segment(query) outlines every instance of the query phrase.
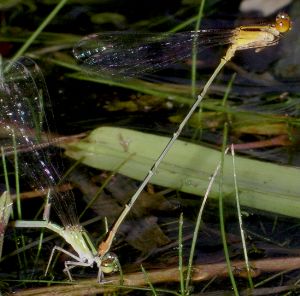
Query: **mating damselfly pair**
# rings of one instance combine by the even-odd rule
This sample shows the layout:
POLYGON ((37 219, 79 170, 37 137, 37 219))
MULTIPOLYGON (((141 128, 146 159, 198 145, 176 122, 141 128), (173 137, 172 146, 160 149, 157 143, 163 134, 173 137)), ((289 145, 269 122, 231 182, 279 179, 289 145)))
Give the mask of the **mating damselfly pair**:
POLYGON ((205 30, 197 32, 179 33, 171 35, 167 34, 136 34, 118 33, 96 34, 85 37, 74 48, 74 56, 82 62, 89 71, 101 75, 115 77, 132 77, 148 71, 153 71, 163 68, 176 61, 185 59, 189 57, 193 46, 211 46, 223 44, 229 44, 229 48, 215 71, 204 87, 203 91, 191 108, 187 115, 172 138, 148 173, 141 185, 124 209, 105 240, 99 245, 98 252, 79 223, 76 213, 74 200, 71 193, 56 193, 55 186, 60 178, 57 168, 52 165, 48 155, 38 145, 46 140, 43 138, 42 127, 44 120, 44 110, 42 98, 48 96, 43 78, 36 65, 29 59, 25 58, 13 63, 4 66, 1 78, 1 123, 12 136, 16 138, 17 147, 30 147, 32 151, 29 160, 20 158, 20 165, 24 173, 29 174, 34 186, 42 190, 49 190, 49 200, 57 212, 63 224, 61 227, 48 221, 15 221, 15 227, 45 227, 61 235, 74 249, 76 255, 57 247, 52 251, 50 261, 55 250, 64 252, 73 259, 65 262, 65 269, 71 281, 70 269, 77 266, 91 266, 96 264, 99 270, 98 275, 98 281, 102 279, 102 272, 110 272, 116 270, 118 265, 116 257, 109 252, 116 232, 143 189, 155 173, 160 163, 180 134, 186 123, 205 95, 212 82, 221 69, 234 55, 236 51, 254 48, 258 49, 278 44, 282 32, 290 30, 290 20, 286 14, 279 14, 274 24, 245 26, 230 30, 205 30))

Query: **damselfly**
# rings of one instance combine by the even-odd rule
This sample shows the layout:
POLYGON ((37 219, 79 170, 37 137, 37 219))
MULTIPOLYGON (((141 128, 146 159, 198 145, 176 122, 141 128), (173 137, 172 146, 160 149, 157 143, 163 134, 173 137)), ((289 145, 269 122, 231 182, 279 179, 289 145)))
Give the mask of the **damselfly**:
POLYGON ((74 260, 69 261, 65 261, 65 271, 71 281, 72 279, 70 269, 79 266, 92 266, 96 264, 98 268, 98 280, 101 280, 103 272, 111 272, 117 269, 117 260, 115 254, 109 253, 104 256, 98 256, 96 250, 86 232, 80 224, 76 211, 74 196, 71 192, 57 192, 55 188, 61 177, 56 167, 50 159, 48 152, 40 148, 40 144, 45 141, 45 133, 42 133, 43 126, 47 125, 46 119, 44 115, 44 103, 49 101, 47 88, 42 74, 38 66, 30 58, 22 58, 17 61, 5 64, 0 79, 0 122, 2 127, 6 130, 8 134, 16 139, 16 148, 27 147, 30 152, 26 153, 26 157, 20 154, 18 164, 22 172, 29 177, 31 184, 34 188, 45 192, 49 191, 49 202, 53 206, 63 225, 63 227, 48 221, 15 221, 15 227, 45 227, 55 232, 65 239, 73 248, 76 254, 67 251, 60 247, 55 246, 51 254, 45 274, 47 274, 53 255, 56 250, 63 252, 74 260))
POLYGON ((230 30, 213 29, 194 32, 170 34, 158 34, 114 33, 102 33, 89 35, 81 40, 74 48, 73 52, 75 57, 90 71, 100 75, 120 78, 137 76, 149 71, 153 71, 161 69, 176 61, 186 59, 191 55, 193 46, 212 46, 226 44, 230 45, 216 69, 205 85, 201 93, 191 107, 188 113, 145 177, 142 183, 115 223, 105 241, 100 244, 98 251, 101 257, 107 253, 111 247, 112 241, 119 227, 140 194, 157 170, 160 164, 176 140, 205 95, 211 84, 224 65, 235 55, 236 51, 250 49, 254 49, 258 51, 263 48, 276 45, 279 41, 282 33, 286 32, 291 29, 291 22, 289 16, 284 13, 279 13, 273 24, 243 26, 230 30))
MULTIPOLYGON (((234 29, 209 29, 192 32, 166 33, 146 33, 124 32, 100 33, 88 35, 78 42, 74 48, 73 53, 76 59, 83 63, 85 68, 102 76, 123 78, 142 75, 147 72, 153 72, 165 68, 171 64, 191 57, 193 45, 200 49, 207 47, 229 44, 233 51, 254 48, 256 49, 277 44, 281 33, 288 31, 291 27, 291 23, 288 15, 284 13, 279 13, 274 24, 242 26, 234 29)), ((227 59, 231 59, 228 55, 227 59)))

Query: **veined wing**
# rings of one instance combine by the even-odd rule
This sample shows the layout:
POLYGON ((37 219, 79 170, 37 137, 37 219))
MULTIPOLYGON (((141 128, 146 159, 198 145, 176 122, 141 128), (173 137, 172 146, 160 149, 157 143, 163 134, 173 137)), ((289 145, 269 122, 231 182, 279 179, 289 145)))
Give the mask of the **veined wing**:
POLYGON ((18 155, 18 164, 22 173, 28 175, 33 187, 40 190, 44 190, 51 189, 50 200, 64 226, 78 224, 78 220, 74 198, 72 194, 68 192, 58 193, 54 189, 60 179, 60 175, 56 167, 51 161, 48 153, 38 146, 45 141, 44 137, 43 130, 48 130, 48 124, 45 116, 44 105, 50 103, 48 92, 41 69, 31 59, 23 57, 12 63, 4 63, 2 66, 2 72, 0 78, 0 123, 7 131, 10 136, 15 135, 17 147, 27 147, 30 152, 18 155))
POLYGON ((231 42, 231 37, 235 34, 235 30, 220 29, 212 29, 210 30, 202 30, 198 32, 185 32, 172 34, 160 33, 136 33, 120 32, 92 34, 85 37, 75 45, 73 52, 74 56, 90 71, 95 72, 99 75, 104 76, 113 76, 121 78, 133 77, 141 75, 144 73, 151 72, 163 69, 176 62, 184 60, 191 56, 194 43, 200 51, 204 48, 223 44, 227 44, 231 42))

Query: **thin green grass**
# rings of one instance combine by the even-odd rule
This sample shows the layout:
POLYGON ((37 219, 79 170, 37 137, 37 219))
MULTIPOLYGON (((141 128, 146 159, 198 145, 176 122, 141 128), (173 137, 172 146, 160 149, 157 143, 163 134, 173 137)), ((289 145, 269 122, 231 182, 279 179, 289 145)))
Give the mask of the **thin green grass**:
POLYGON ((186 276, 185 289, 188 292, 191 279, 192 270, 193 262, 196 246, 197 241, 201 223, 204 212, 204 209, 208 199, 211 189, 216 177, 219 172, 221 163, 219 163, 216 168, 212 176, 211 177, 209 182, 198 213, 194 230, 192 242, 190 252, 187 270, 186 276))
POLYGON ((10 190, 8 177, 8 173, 7 169, 5 156, 3 147, 1 145, 2 161, 4 175, 6 187, 6 191, 3 192, 0 197, 0 223, 1 227, 0 240, 0 261, 2 257, 3 246, 5 237, 5 233, 9 218, 13 216, 12 205, 13 204, 12 199, 10 194, 10 190))
MULTIPOLYGON (((5 154, 3 146, 1 146, 1 155, 3 170, 5 183, 7 193, 10 194, 10 188, 8 176, 7 166, 6 161, 5 154)), ((13 217, 13 211, 12 213, 12 219, 13 217)))
POLYGON ((197 15, 192 17, 187 20, 182 22, 178 25, 168 31, 170 33, 175 33, 184 29, 187 27, 188 27, 196 22, 199 18, 199 14, 197 15))
POLYGON ((35 255, 33 266, 33 270, 30 278, 34 278, 34 271, 36 266, 37 266, 41 255, 43 242, 44 238, 44 229, 41 229, 40 232, 40 236, 38 241, 37 250, 36 257, 35 255))
POLYGON ((250 289, 253 289, 254 287, 251 274, 251 268, 248 256, 246 241, 245 235, 243 227, 242 213, 240 205, 239 193, 238 186, 237 176, 236 171, 235 160, 234 145, 231 145, 232 162, 233 170, 233 174, 235 193, 236 199, 237 213, 239 222, 240 234, 243 247, 244 256, 248 279, 250 289))
POLYGON ((66 3, 69 0, 61 0, 51 12, 44 20, 40 25, 26 41, 23 45, 16 53, 12 58, 11 61, 13 62, 17 60, 18 58, 22 56, 34 41, 37 37, 52 20, 66 3))
POLYGON ((285 270, 272 275, 255 284, 254 286, 255 288, 259 287, 263 285, 265 285, 270 282, 279 277, 280 279, 282 276, 282 275, 286 274, 294 270, 295 269, 290 269, 292 270, 285 270))
POLYGON ((228 128, 226 122, 224 126, 223 136, 223 140, 221 158, 220 176, 219 183, 219 209, 220 229, 223 246, 224 254, 227 266, 227 269, 234 293, 236 296, 239 295, 238 290, 232 269, 231 264, 231 263, 226 237, 225 221, 224 214, 224 201, 223 203, 224 196, 223 198, 224 193, 223 189, 224 167, 224 161, 225 151, 227 144, 228 128))
POLYGON ((140 266, 143 273, 145 277, 145 280, 149 286, 151 291, 154 296, 157 296, 158 295, 154 287, 151 282, 147 273, 142 264, 141 266, 140 266))
MULTIPOLYGON (((193 41, 192 52, 192 56, 191 54, 192 59, 191 68, 191 96, 192 98, 196 98, 197 92, 196 87, 197 67, 198 52, 199 50, 197 44, 197 36, 196 34, 193 41)), ((196 22, 194 30, 196 32, 200 30, 201 21, 203 16, 203 12, 205 5, 205 0, 202 0, 200 4, 196 22)), ((202 106, 199 106, 199 111, 196 113, 200 123, 201 119, 201 115, 203 111, 203 110, 202 106)), ((195 139, 197 134, 202 133, 202 127, 203 126, 199 125, 199 128, 196 129, 195 134, 192 139, 195 139)))
MULTIPOLYGON (((15 179, 16 200, 17 211, 17 215, 18 219, 22 219, 22 211, 20 193, 20 189, 19 170, 18 159, 17 144, 15 134, 13 130, 12 133, 12 138, 14 162, 15 174, 14 173, 15 179)), ((24 268, 26 269, 28 266, 27 256, 24 252, 22 258, 18 256, 21 270, 24 268)), ((24 247, 26 246, 25 239, 23 235, 21 235, 19 239, 16 242, 17 245, 19 241, 23 248, 24 247)))
POLYGON ((231 79, 229 81, 225 90, 225 92, 223 96, 222 103, 221 105, 225 107, 226 107, 229 95, 231 91, 233 84, 234 81, 236 77, 236 73, 234 73, 231 77, 231 79))
MULTIPOLYGON (((204 195, 203 200, 200 207, 196 221, 193 237, 190 253, 186 278, 186 292, 188 289, 189 283, 190 283, 192 268, 194 254, 199 231, 200 229, 200 225, 204 211, 205 206, 210 192, 213 184, 218 173, 220 168, 220 164, 218 164, 211 178, 210 179, 207 190, 204 195)), ((233 81, 235 77, 235 73, 227 86, 223 99, 222 105, 225 106, 226 102, 232 86, 233 81)), ((202 113, 202 108, 199 108, 199 112, 197 114, 200 118, 202 113)), ((228 153, 226 149, 225 154, 228 153)))
POLYGON ((22 220, 22 211, 20 193, 20 189, 19 170, 18 159, 17 144, 15 134, 16 133, 12 132, 12 137, 14 156, 14 160, 15 176, 15 180, 16 196, 17 214, 18 219, 22 220))
MULTIPOLYGON (((192 54, 191 74, 191 97, 194 98, 195 98, 197 94, 196 91, 196 84, 197 64, 197 55, 198 51, 197 40, 197 36, 196 34, 193 41, 192 54)), ((203 16, 203 12, 205 4, 205 0, 202 0, 200 5, 194 30, 195 30, 195 32, 199 31, 201 23, 202 18, 203 16)))
POLYGON ((181 213, 179 218, 178 225, 178 253, 179 263, 178 270, 179 268, 180 287, 181 295, 185 295, 186 293, 184 282, 184 275, 183 256, 183 213, 181 213))

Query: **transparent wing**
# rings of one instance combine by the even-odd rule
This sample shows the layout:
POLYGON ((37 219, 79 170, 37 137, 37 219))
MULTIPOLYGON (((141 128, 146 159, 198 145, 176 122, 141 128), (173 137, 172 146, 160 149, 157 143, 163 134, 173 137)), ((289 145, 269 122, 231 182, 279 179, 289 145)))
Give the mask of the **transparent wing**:
POLYGON ((15 135, 16 139, 17 149, 25 147, 28 153, 18 153, 18 164, 22 173, 30 177, 32 187, 41 190, 51 189, 50 201, 64 225, 74 225, 78 223, 74 198, 71 192, 59 193, 54 190, 55 186, 60 179, 60 176, 55 166, 51 161, 47 150, 40 149, 41 143, 47 142, 47 132, 49 131, 44 109, 45 104, 50 104, 49 96, 42 72, 35 62, 28 58, 23 57, 12 63, 4 63, 1 68, 0 85, 0 123, 7 131, 10 136, 15 135), (46 133, 42 133, 44 129, 46 133))
POLYGON ((185 32, 172 34, 158 33, 150 34, 121 32, 93 34, 85 37, 77 43, 73 50, 73 54, 78 60, 82 62, 87 69, 102 76, 114 76, 124 78, 138 76, 147 72, 151 72, 166 68, 171 64, 191 57, 194 42, 200 50, 207 47, 230 43, 235 30, 223 30, 202 30, 198 32, 185 32))

